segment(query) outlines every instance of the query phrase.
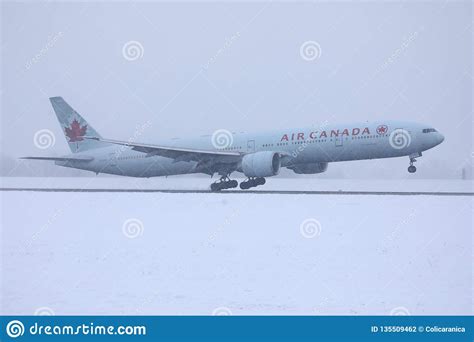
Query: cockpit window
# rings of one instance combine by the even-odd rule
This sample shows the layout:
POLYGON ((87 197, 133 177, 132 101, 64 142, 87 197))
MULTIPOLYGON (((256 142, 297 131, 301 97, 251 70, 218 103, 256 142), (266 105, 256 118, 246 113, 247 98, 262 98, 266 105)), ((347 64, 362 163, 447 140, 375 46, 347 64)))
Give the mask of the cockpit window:
POLYGON ((436 129, 432 128, 425 128, 427 129, 423 129, 422 132, 425 133, 437 132, 436 129))

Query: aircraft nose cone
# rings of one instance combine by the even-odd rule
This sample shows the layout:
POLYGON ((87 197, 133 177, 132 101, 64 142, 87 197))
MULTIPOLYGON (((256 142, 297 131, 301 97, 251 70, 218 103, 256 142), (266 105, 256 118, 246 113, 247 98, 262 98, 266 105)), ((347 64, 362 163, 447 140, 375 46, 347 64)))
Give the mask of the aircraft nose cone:
POLYGON ((440 145, 445 139, 444 135, 440 133, 439 134, 439 138, 438 136, 439 142, 440 145))

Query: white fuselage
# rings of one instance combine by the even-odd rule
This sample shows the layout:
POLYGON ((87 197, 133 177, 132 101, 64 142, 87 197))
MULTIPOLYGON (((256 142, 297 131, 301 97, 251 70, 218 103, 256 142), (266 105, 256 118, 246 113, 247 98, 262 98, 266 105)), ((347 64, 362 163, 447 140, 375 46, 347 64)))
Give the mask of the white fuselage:
MULTIPOLYGON (((158 142, 161 146, 176 147, 185 147, 204 150, 227 151, 239 152, 243 154, 249 154, 261 151, 272 151, 282 154, 281 167, 287 167, 293 165, 299 165, 345 161, 396 157, 416 155, 441 143, 445 139, 440 133, 426 125, 408 122, 391 121, 385 122, 343 124, 339 125, 323 125, 300 129, 288 129, 262 133, 232 133, 231 139, 232 143, 221 148, 217 148, 212 136, 203 136, 193 139, 176 139, 158 142)), ((174 159, 138 152, 127 146, 108 146, 75 154, 94 158, 90 161, 77 161, 71 162, 57 161, 56 164, 101 173, 106 173, 136 177, 150 177, 197 173, 207 173, 197 161, 178 161, 174 159)))

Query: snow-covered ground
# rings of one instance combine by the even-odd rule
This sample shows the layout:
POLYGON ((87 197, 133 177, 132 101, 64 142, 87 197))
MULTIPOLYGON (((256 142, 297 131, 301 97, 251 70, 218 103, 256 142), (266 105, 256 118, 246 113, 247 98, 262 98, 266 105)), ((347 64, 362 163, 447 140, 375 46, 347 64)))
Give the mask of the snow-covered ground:
MULTIPOLYGON (((473 241, 472 236, 472 196, 374 196, 249 194, 245 196, 226 196, 212 193, 190 194, 148 193, 72 193, 2 192, 1 291, 1 314, 32 314, 39 308, 59 314, 201 314, 224 313, 260 315, 279 314, 374 314, 407 313, 419 315, 450 314, 472 314, 473 241)), ((274 179, 261 189, 294 188, 312 190, 368 190, 471 191, 471 183, 429 181, 412 183, 373 181, 304 180, 274 179)), ((43 186, 85 187, 87 180, 90 187, 132 187, 135 181, 124 178, 86 179, 43 179, 2 181, 3 186, 43 186)), ((209 185, 209 178, 142 179, 139 187, 184 188, 193 185, 199 189, 209 185)))

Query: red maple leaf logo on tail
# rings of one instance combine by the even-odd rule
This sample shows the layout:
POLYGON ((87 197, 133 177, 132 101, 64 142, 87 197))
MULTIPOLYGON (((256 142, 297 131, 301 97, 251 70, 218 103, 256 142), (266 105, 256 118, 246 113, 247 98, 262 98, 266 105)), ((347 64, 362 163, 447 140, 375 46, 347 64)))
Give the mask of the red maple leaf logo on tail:
POLYGON ((87 125, 81 126, 79 122, 75 119, 74 119, 70 126, 65 128, 65 133, 68 138, 69 138, 69 142, 75 142, 84 140, 83 137, 86 133, 87 129, 87 125))

